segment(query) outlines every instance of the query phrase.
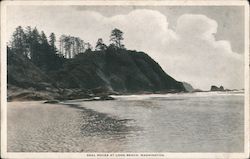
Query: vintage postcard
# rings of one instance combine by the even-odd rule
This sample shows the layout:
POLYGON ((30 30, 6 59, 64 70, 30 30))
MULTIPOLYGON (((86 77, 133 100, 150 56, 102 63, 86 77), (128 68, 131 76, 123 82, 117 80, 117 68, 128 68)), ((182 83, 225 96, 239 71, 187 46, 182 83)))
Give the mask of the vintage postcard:
POLYGON ((129 158, 151 158, 249 158, 249 4, 245 1, 152 1, 123 0, 125 1, 1 1, 1 158, 129 158))

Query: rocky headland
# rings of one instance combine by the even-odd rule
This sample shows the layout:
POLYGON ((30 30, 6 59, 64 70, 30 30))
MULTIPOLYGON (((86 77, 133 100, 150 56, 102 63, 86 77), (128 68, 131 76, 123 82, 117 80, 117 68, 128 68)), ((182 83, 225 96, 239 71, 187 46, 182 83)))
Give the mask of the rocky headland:
POLYGON ((168 93, 185 92, 187 91, 182 82, 179 82, 164 72, 160 65, 145 53, 123 49, 108 49, 104 51, 90 51, 79 54, 74 59, 64 59, 62 66, 57 69, 45 71, 41 68, 37 67, 27 56, 13 52, 8 51, 8 64, 7 68, 8 72, 8 101, 23 100, 61 100, 80 99, 84 98, 92 100, 113 100, 109 95, 114 94, 135 94, 158 93, 168 93))

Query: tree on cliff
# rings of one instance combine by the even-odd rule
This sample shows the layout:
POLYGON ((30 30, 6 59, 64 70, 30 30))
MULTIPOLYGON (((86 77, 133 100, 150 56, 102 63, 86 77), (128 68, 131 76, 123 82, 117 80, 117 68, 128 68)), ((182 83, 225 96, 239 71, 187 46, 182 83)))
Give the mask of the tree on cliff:
POLYGON ((27 53, 27 49, 26 51, 27 45, 26 40, 26 36, 22 27, 20 26, 18 26, 14 32, 12 36, 12 39, 10 43, 11 45, 11 49, 15 51, 17 53, 26 55, 27 53))
POLYGON ((124 48, 124 45, 122 43, 123 38, 124 40, 123 36, 123 32, 120 30, 116 28, 111 31, 110 40, 115 47, 118 48, 124 48))
POLYGON ((45 31, 41 31, 41 44, 43 44, 47 46, 48 45, 49 45, 47 38, 47 37, 44 32, 45 31))
POLYGON ((103 42, 102 38, 99 38, 96 44, 95 50, 98 51, 103 51, 107 49, 107 47, 103 42))
POLYGON ((86 50, 84 51, 92 51, 93 47, 92 46, 88 41, 86 44, 85 42, 85 46, 86 50))
POLYGON ((54 33, 51 33, 49 37, 50 39, 49 38, 49 43, 52 49, 56 51, 56 45, 55 47, 56 37, 54 33))
POLYGON ((49 43, 46 34, 42 31, 40 34, 37 28, 32 28, 29 26, 25 28, 25 30, 20 26, 18 27, 17 27, 14 33, 13 33, 8 52, 10 53, 21 54, 29 58, 34 64, 40 68, 45 71, 52 70, 62 66, 63 59, 59 57, 56 53, 55 38, 53 37, 54 35, 50 36, 50 40, 49 43))
POLYGON ((78 37, 76 37, 68 35, 69 36, 65 35, 62 35, 60 38, 59 43, 60 41, 60 51, 59 49, 60 54, 66 58, 74 58, 77 54, 82 53, 86 50, 86 46, 85 48, 86 43, 81 39, 78 37))

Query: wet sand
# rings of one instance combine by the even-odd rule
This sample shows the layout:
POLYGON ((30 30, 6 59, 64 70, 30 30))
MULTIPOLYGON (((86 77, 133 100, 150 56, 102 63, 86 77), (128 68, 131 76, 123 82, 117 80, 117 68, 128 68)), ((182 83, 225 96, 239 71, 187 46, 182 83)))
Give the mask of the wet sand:
POLYGON ((124 137, 130 128, 125 125, 126 120, 122 120, 109 117, 105 114, 95 112, 95 111, 83 108, 76 105, 44 104, 41 102, 8 102, 8 123, 14 123, 12 124, 8 124, 8 133, 7 138, 8 144, 7 150, 10 152, 83 152, 92 151, 94 147, 96 151, 106 152, 111 151, 120 151, 119 142, 115 139, 124 137))

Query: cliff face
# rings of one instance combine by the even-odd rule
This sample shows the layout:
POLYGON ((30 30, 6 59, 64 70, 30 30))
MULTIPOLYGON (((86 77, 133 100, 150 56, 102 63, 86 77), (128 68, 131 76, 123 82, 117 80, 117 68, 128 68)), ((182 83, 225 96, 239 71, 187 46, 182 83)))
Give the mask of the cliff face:
POLYGON ((7 62, 7 79, 8 85, 10 85, 18 87, 25 89, 32 88, 39 90, 45 90, 47 86, 49 88, 53 87, 52 85, 52 81, 47 74, 43 72, 37 67, 26 57, 20 54, 10 53, 8 53, 7 62))
POLYGON ((56 90, 57 94, 66 90, 78 90, 96 94, 97 93, 116 93, 114 92, 123 93, 164 92, 177 92, 186 91, 182 83, 177 81, 165 73, 159 65, 151 58, 146 53, 126 50, 107 50, 105 51, 90 51, 83 54, 79 54, 73 59, 67 59, 62 68, 54 71, 44 72, 36 66, 26 57, 12 53, 8 53, 8 64, 7 68, 8 72, 8 86, 21 88, 24 89, 32 89, 36 91, 56 90))
POLYGON ((159 65, 151 58, 146 54, 142 52, 138 52, 125 50, 121 50, 114 52, 108 50, 101 52, 102 51, 91 52, 80 54, 74 59, 68 60, 70 61, 65 64, 64 68, 56 73, 52 74, 52 78, 56 80, 59 87, 72 88, 81 88, 90 89, 103 88, 107 90, 119 92, 129 92, 133 93, 146 91, 153 92, 160 91, 171 92, 175 92, 186 91, 182 83, 177 81, 165 73, 159 65))
POLYGON ((183 85, 188 92, 192 92, 196 91, 192 86, 192 85, 186 82, 182 82, 183 84, 183 85))

